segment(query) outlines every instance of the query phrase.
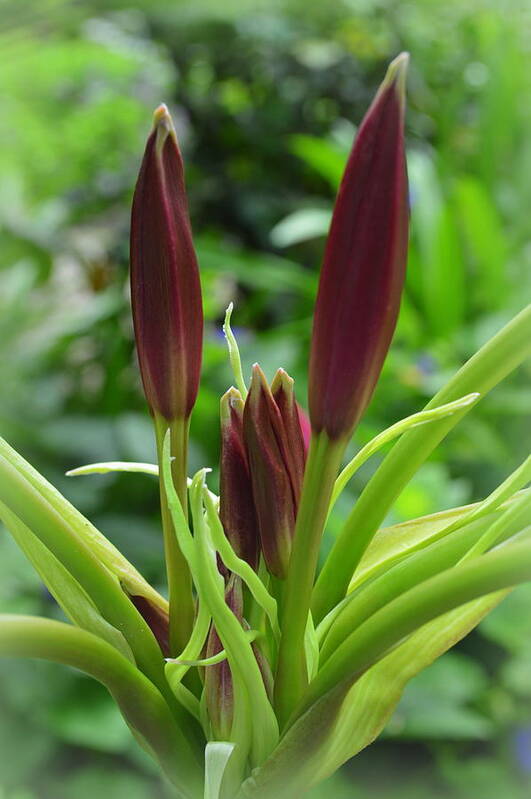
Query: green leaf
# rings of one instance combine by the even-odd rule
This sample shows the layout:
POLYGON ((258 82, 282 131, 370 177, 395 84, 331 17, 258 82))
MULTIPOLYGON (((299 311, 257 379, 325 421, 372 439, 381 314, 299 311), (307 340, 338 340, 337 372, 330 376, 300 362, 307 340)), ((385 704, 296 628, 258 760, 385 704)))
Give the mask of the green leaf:
POLYGON ((499 592, 474 601, 442 616, 426 625, 370 669, 351 687, 346 683, 339 685, 313 705, 284 735, 269 760, 249 778, 243 787, 242 797, 255 797, 259 799, 290 799, 331 775, 344 763, 375 740, 388 722, 396 707, 407 683, 416 675, 465 636, 494 607, 503 599, 507 592, 499 592), (293 762, 297 762, 297 770, 293 769, 293 762))
POLYGON ((24 524, 0 502, 0 517, 18 545, 26 556, 69 619, 78 626, 97 635, 112 645, 123 655, 133 663, 134 659, 130 648, 121 632, 106 621, 98 611, 86 592, 60 562, 24 524))
POLYGON ((37 493, 64 521, 76 536, 84 540, 101 563, 105 565, 109 571, 117 576, 127 589, 130 595, 143 595, 159 607, 164 607, 166 603, 163 599, 120 552, 53 486, 1 437, 0 440, 0 455, 34 488, 37 493))
POLYGON ((118 472, 135 473, 143 473, 158 477, 159 471, 157 464, 137 462, 109 461, 111 462, 101 462, 93 463, 72 469, 66 472, 66 476, 82 476, 92 474, 102 474, 118 472))
POLYGON ((205 782, 204 799, 220 799, 221 795, 221 788, 225 771, 236 744, 229 742, 209 742, 205 749, 205 782))
POLYGON ((66 665, 81 670, 100 682, 107 688, 115 700, 131 729, 147 742, 169 779, 188 797, 197 797, 202 782, 201 765, 196 758, 192 743, 181 731, 162 696, 153 683, 138 670, 111 645, 91 633, 61 622, 33 617, 0 615, 0 656, 39 658, 66 665))
POLYGON ((510 541, 497 549, 448 569, 422 582, 394 599, 354 630, 329 658, 315 679, 310 685, 298 711, 303 712, 321 696, 343 681, 356 680, 369 668, 405 638, 436 617, 482 596, 531 580, 531 542, 528 537, 521 542, 510 541))
POLYGON ((394 424, 376 436, 363 447, 343 469, 336 480, 329 507, 329 514, 342 491, 353 476, 369 458, 382 447, 409 430, 420 425, 439 420, 473 404, 479 399, 479 393, 473 393, 459 399, 436 408, 419 412, 411 415, 394 424))
MULTIPOLYGON (((407 432, 393 447, 366 486, 345 524, 330 553, 320 574, 314 590, 312 610, 317 623, 342 599, 365 550, 394 502, 411 478, 445 436, 467 412, 467 407, 451 416, 407 432)), ((471 392, 478 392, 483 396, 531 354, 531 304, 519 314, 473 356, 444 388, 440 390, 428 404, 426 409, 434 408, 471 392)))

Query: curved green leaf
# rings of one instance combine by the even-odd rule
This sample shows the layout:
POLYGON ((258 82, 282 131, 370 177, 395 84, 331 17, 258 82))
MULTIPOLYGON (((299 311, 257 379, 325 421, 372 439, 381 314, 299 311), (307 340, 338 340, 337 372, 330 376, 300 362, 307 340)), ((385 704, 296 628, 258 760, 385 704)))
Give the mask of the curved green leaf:
MULTIPOLYGON (((467 412, 466 408, 451 416, 407 432, 398 441, 368 483, 348 518, 325 563, 314 589, 312 609, 317 624, 346 594, 350 580, 370 541, 403 488, 439 443, 467 412)), ((479 392, 483 397, 531 354, 531 304, 521 312, 471 358, 445 387, 436 394, 425 408, 430 409, 451 401, 471 392, 479 392)))

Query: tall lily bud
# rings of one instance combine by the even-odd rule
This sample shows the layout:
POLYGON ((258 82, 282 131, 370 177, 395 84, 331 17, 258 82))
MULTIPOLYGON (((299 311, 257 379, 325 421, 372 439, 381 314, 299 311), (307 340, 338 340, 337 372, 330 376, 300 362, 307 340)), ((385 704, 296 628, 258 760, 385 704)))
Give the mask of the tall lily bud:
POLYGON ((220 470, 220 516, 226 535, 237 555, 248 562, 255 570, 258 566, 259 550, 259 541, 258 524, 253 499, 251 477, 243 437, 243 412, 244 404, 240 392, 233 387, 221 398, 221 447, 220 470))
POLYGON ((153 129, 148 139, 133 199, 130 245, 132 306, 136 341, 144 390, 149 406, 154 414, 168 421, 188 418, 196 399, 200 375, 203 321, 199 272, 193 244, 185 189, 183 164, 171 118, 165 105, 161 105, 155 112, 153 129))
POLYGON ((286 576, 290 555, 298 501, 301 488, 302 474, 290 449, 291 444, 283 418, 260 367, 254 364, 249 393, 245 405, 243 419, 244 438, 251 474, 254 502, 257 513, 262 551, 269 571, 281 579, 286 576))
POLYGON ((324 431, 331 440, 350 435, 370 401, 394 332, 405 275, 408 233, 408 194, 404 142, 405 84, 408 55, 402 53, 390 66, 388 72, 359 128, 337 197, 324 258, 315 310, 309 376, 309 403, 312 428, 316 433, 324 431))

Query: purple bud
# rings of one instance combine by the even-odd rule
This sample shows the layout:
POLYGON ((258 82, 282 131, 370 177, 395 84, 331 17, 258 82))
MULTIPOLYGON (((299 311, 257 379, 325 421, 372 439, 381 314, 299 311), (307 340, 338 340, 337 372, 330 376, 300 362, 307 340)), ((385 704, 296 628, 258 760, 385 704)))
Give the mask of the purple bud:
POLYGON ((188 419, 196 399, 200 377, 203 321, 200 282, 197 261, 193 245, 184 180, 183 164, 171 118, 163 104, 154 113, 154 127, 148 139, 133 199, 130 244, 132 309, 136 342, 144 390, 151 412, 169 421, 179 418, 188 419))
POLYGON ((257 514, 262 551, 269 571, 279 578, 284 578, 287 572, 297 509, 302 483, 304 464, 304 453, 300 428, 295 426, 295 409, 291 387, 287 378, 279 378, 275 387, 283 412, 279 409, 260 367, 255 363, 248 397, 245 404, 243 419, 244 440, 250 468, 254 502, 257 514))
POLYGON ((259 554, 259 543, 258 524, 253 499, 251 478, 243 438, 243 411, 244 405, 240 392, 233 387, 221 398, 221 447, 220 470, 220 516, 226 535, 237 555, 248 562, 253 568, 257 570, 259 554))
POLYGON ((331 440, 350 435, 370 401, 395 329, 406 268, 408 232, 408 193, 404 141, 405 83, 408 56, 402 53, 390 66, 388 72, 359 128, 337 197, 326 248, 315 309, 309 375, 309 403, 312 428, 315 433, 324 431, 331 440))

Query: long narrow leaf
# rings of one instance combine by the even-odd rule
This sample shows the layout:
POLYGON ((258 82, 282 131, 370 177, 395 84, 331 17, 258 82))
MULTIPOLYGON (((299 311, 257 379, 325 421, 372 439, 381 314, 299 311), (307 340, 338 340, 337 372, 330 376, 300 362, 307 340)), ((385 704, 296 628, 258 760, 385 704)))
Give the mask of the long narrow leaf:
POLYGON ((305 697, 294 717, 304 712, 321 696, 344 681, 357 679, 370 667, 416 630, 433 619, 457 607, 487 594, 511 587, 531 579, 531 541, 520 543, 509 543, 484 555, 445 571, 423 582, 395 599, 372 616, 351 634, 331 656, 309 688, 305 697))
POLYGON ((18 471, 21 475, 58 514, 75 534, 84 539, 102 564, 118 577, 131 595, 139 595, 144 596, 159 607, 164 608, 164 600, 121 553, 118 549, 111 544, 77 509, 15 450, 2 438, 0 438, 0 455, 14 468, 18 471))
POLYGON ((122 633, 104 619, 86 592, 60 562, 24 524, 0 502, 0 518, 43 581, 69 619, 78 626, 98 636, 112 645, 130 661, 135 662, 131 650, 122 633))
MULTIPOLYGON (((409 431, 397 442, 364 489, 325 563, 314 590, 312 609, 316 622, 320 621, 332 607, 338 603, 346 593, 350 580, 369 542, 403 488, 439 443, 467 412, 469 406, 451 416, 409 431)), ((425 409, 429 409, 454 400, 468 393, 477 392, 484 396, 531 354, 531 304, 519 314, 485 345, 463 366, 449 383, 435 395, 425 409)))
POLYGON ((2 615, 0 619, 0 655, 28 657, 49 660, 80 669, 105 685, 117 703, 128 723, 147 743, 156 756, 167 775, 186 798, 197 799, 202 785, 200 766, 188 739, 178 728, 164 700, 152 683, 112 646, 89 632, 60 622, 32 617, 2 615))

